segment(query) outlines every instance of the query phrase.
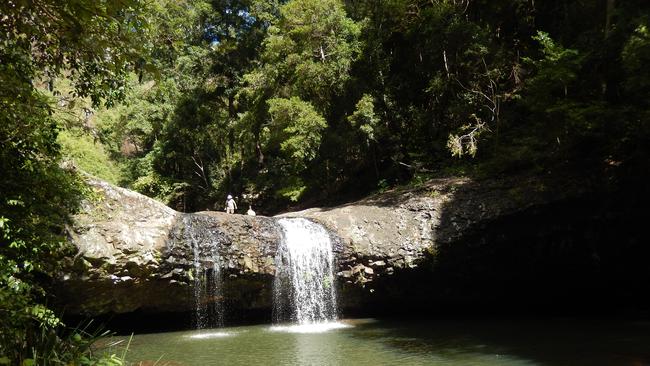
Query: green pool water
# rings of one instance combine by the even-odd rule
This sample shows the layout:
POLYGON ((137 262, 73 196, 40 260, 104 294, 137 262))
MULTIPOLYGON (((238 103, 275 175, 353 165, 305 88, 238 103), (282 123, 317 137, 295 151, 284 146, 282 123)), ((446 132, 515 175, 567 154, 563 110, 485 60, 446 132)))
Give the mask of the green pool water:
POLYGON ((246 326, 206 330, 133 335, 126 359, 138 365, 391 365, 650 365, 650 322, 583 322, 558 320, 548 321, 383 321, 371 319, 342 320, 332 329, 304 329, 266 325, 246 326))

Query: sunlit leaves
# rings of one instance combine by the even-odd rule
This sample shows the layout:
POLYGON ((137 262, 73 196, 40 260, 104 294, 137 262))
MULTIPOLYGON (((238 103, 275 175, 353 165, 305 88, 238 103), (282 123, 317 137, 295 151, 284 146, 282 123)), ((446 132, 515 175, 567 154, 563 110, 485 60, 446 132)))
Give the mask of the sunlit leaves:
POLYGON ((532 65, 536 73, 533 77, 528 80, 527 85, 528 92, 535 95, 531 101, 543 100, 569 94, 570 83, 576 79, 578 70, 580 69, 583 59, 577 50, 566 48, 556 42, 546 33, 540 31, 533 39, 537 40, 540 44, 543 57, 537 60, 529 58, 524 58, 524 61, 532 65))
MULTIPOLYGON (((76 209, 84 190, 81 180, 77 174, 60 166, 60 147, 56 140, 60 127, 53 115, 54 100, 38 87, 53 89, 55 78, 65 76, 72 81, 74 96, 90 98, 95 106, 104 103, 108 106, 124 97, 126 75, 137 59, 145 56, 139 37, 147 26, 140 14, 140 0, 105 1, 75 0, 65 1, 19 1, 9 0, 0 2, 0 170, 0 223, 0 309, 0 354, 10 356, 12 364, 35 364, 35 354, 45 341, 37 335, 51 333, 59 323, 53 312, 44 305, 46 300, 41 280, 55 275, 62 256, 70 249, 65 243, 64 226, 70 222, 70 214, 76 209)), ((54 345, 62 340, 54 338, 54 345)))
POLYGON ((270 27, 268 36, 264 43, 262 58, 268 69, 277 69, 277 76, 273 79, 277 86, 276 92, 280 96, 293 95, 316 102, 321 109, 327 106, 329 97, 341 91, 349 77, 350 66, 360 52, 359 35, 361 29, 359 25, 346 16, 342 3, 337 0, 318 1, 314 0, 293 0, 280 7, 280 20, 270 27))
POLYGON ((7 1, 0 4, 0 11, 3 15, 3 20, 0 24, 0 32, 6 36, 4 44, 0 44, 0 54, 4 58, 8 54, 24 58, 20 63, 16 58, 14 65, 22 64, 23 77, 50 79, 60 75, 65 71, 74 81, 76 95, 82 97, 90 96, 95 104, 99 104, 102 100, 109 104, 124 97, 124 77, 132 61, 144 53, 141 47, 140 38, 147 25, 140 15, 141 2, 137 0, 115 1, 105 1, 73 0, 64 2, 54 1, 25 2, 7 1))
POLYGON ((368 94, 364 94, 357 104, 355 110, 352 115, 348 116, 348 121, 363 134, 368 141, 376 141, 381 127, 380 120, 375 111, 373 98, 368 94))
POLYGON ((475 114, 471 115, 473 120, 459 129, 461 133, 451 133, 448 138, 447 147, 452 154, 454 156, 459 158, 465 155, 468 155, 474 157, 478 150, 478 139, 481 134, 488 130, 486 124, 479 118, 475 114))
POLYGON ((309 161, 313 160, 316 156, 321 139, 321 132, 327 125, 325 120, 313 107, 310 103, 303 101, 296 97, 288 99, 280 98, 275 98, 268 101, 270 114, 272 119, 270 140, 280 141, 280 150, 293 160, 295 165, 304 168, 309 161))
POLYGON ((623 65, 629 77, 626 81, 625 86, 635 97, 642 101, 647 102, 647 94, 650 89, 650 72, 648 68, 650 61, 650 30, 648 26, 644 24, 637 27, 634 32, 627 41, 622 52, 622 57, 623 65))

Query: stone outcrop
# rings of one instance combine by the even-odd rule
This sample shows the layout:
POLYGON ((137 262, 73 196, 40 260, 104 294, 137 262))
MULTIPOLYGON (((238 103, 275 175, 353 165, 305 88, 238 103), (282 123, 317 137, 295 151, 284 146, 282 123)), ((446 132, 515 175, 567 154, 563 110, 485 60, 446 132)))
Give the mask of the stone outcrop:
POLYGON ((350 204, 332 208, 316 208, 280 215, 291 217, 305 217, 323 224, 341 240, 338 247, 339 276, 343 304, 355 308, 363 307, 369 300, 396 290, 385 286, 410 287, 409 283, 398 284, 383 280, 396 274, 416 269, 424 262, 433 260, 438 254, 439 249, 459 241, 494 221, 540 205, 548 205, 581 193, 586 187, 564 185, 561 191, 551 190, 539 180, 518 178, 478 182, 466 178, 436 179, 414 188, 398 189, 378 194, 350 204))
MULTIPOLYGON (((78 253, 67 262, 58 287, 58 300, 65 304, 68 313, 93 315, 136 311, 183 311, 192 309, 193 264, 196 250, 205 251, 211 248, 217 250, 224 277, 223 297, 214 301, 225 301, 231 308, 248 309, 271 309, 275 255, 282 233, 274 218, 258 216, 228 215, 219 212, 179 213, 145 196, 92 179, 88 180, 95 193, 85 203, 69 232, 70 240, 78 247, 78 253)), ((486 223, 540 204, 562 199, 570 193, 581 191, 579 187, 552 193, 545 185, 533 180, 496 181, 477 183, 466 178, 434 180, 415 188, 388 191, 347 205, 288 213, 280 216, 304 217, 323 224, 332 233, 338 264, 337 274, 342 293, 339 300, 344 308, 360 307, 375 292, 387 291, 380 280, 416 268, 428 258, 435 257, 440 247, 459 240, 468 233, 486 223)))
POLYGON ((273 219, 266 217, 254 217, 213 212, 186 214, 174 211, 161 203, 137 193, 96 180, 88 179, 95 193, 85 202, 81 213, 75 217, 75 224, 67 230, 71 241, 78 249, 78 253, 67 262, 57 290, 60 302, 64 303, 68 312, 90 315, 131 312, 139 309, 154 311, 185 311, 195 306, 192 294, 195 249, 201 253, 216 248, 225 276, 224 298, 232 298, 236 301, 245 301, 245 308, 270 307, 270 284, 275 271, 274 258, 281 232, 273 219))

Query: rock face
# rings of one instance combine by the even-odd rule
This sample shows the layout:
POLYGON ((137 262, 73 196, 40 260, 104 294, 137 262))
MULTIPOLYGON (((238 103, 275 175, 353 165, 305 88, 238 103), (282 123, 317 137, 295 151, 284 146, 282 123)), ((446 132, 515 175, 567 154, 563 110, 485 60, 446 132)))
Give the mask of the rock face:
MULTIPOLYGON (((88 179, 95 193, 86 203, 69 231, 70 240, 78 247, 78 254, 67 262, 59 282, 58 299, 65 304, 68 313, 90 315, 131 312, 137 310, 157 312, 191 310, 195 304, 192 295, 194 259, 197 251, 217 250, 224 279, 222 296, 214 301, 224 301, 229 308, 247 310, 268 310, 272 308, 273 277, 275 273, 275 255, 283 233, 273 217, 230 215, 218 212, 179 213, 147 197, 97 180, 88 179)), ((520 180, 476 183, 468 179, 439 179, 416 188, 387 192, 341 207, 313 209, 281 215, 307 218, 323 224, 331 232, 338 261, 339 303, 345 309, 359 309, 373 302, 382 301, 391 294, 402 296, 394 287, 400 287, 394 279, 428 265, 441 249, 460 240, 488 223, 535 206, 566 198, 569 192, 579 192, 579 188, 550 192, 544 185, 532 180, 520 180)))
POLYGON ((154 311, 185 311, 195 306, 191 287, 194 283, 193 274, 195 250, 202 254, 212 248, 217 249, 226 279, 222 297, 245 302, 245 308, 270 307, 275 253, 282 233, 274 220, 266 217, 254 217, 213 212, 203 212, 192 214, 179 213, 156 201, 134 192, 91 179, 89 183, 96 193, 85 203, 82 212, 75 217, 75 225, 68 230, 70 239, 79 249, 78 254, 67 263, 65 272, 61 274, 58 296, 65 305, 68 312, 89 315, 132 312, 139 309, 154 311))
MULTIPOLYGON (((407 301, 409 295, 401 291, 412 287, 411 281, 428 282, 430 273, 422 275, 421 266, 429 266, 437 258, 440 249, 461 241, 473 233, 484 229, 490 223, 539 205, 548 205, 579 193, 579 187, 566 187, 560 192, 551 192, 541 183, 532 179, 516 179, 484 182, 478 183, 466 178, 433 180, 419 187, 386 192, 343 206, 332 208, 317 208, 280 215, 291 217, 305 217, 321 223, 340 238, 338 257, 340 270, 337 274, 340 281, 342 305, 355 310, 388 301, 382 296, 389 296, 391 301, 407 301), (409 277, 411 273, 420 273, 418 278, 409 277)), ((437 290, 429 288, 423 291, 437 290)))

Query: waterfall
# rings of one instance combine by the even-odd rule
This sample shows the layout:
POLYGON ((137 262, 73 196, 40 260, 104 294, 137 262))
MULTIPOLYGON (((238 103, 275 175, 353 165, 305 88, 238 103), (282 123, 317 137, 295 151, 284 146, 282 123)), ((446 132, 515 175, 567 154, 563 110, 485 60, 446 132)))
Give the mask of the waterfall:
POLYGON ((200 225, 196 229, 195 225, 199 218, 191 215, 184 216, 185 240, 190 243, 193 251, 193 265, 192 274, 194 279, 193 294, 195 305, 195 314, 193 324, 196 329, 202 329, 219 327, 223 325, 223 313, 221 297, 222 280, 220 261, 218 253, 218 242, 215 236, 200 225))
POLYGON ((278 221, 283 230, 283 239, 278 249, 276 260, 277 271, 274 286, 274 315, 276 322, 289 320, 303 325, 308 324, 321 323, 336 320, 337 315, 335 286, 333 273, 334 267, 334 258, 329 234, 322 226, 305 219, 299 218, 283 219, 278 221))

